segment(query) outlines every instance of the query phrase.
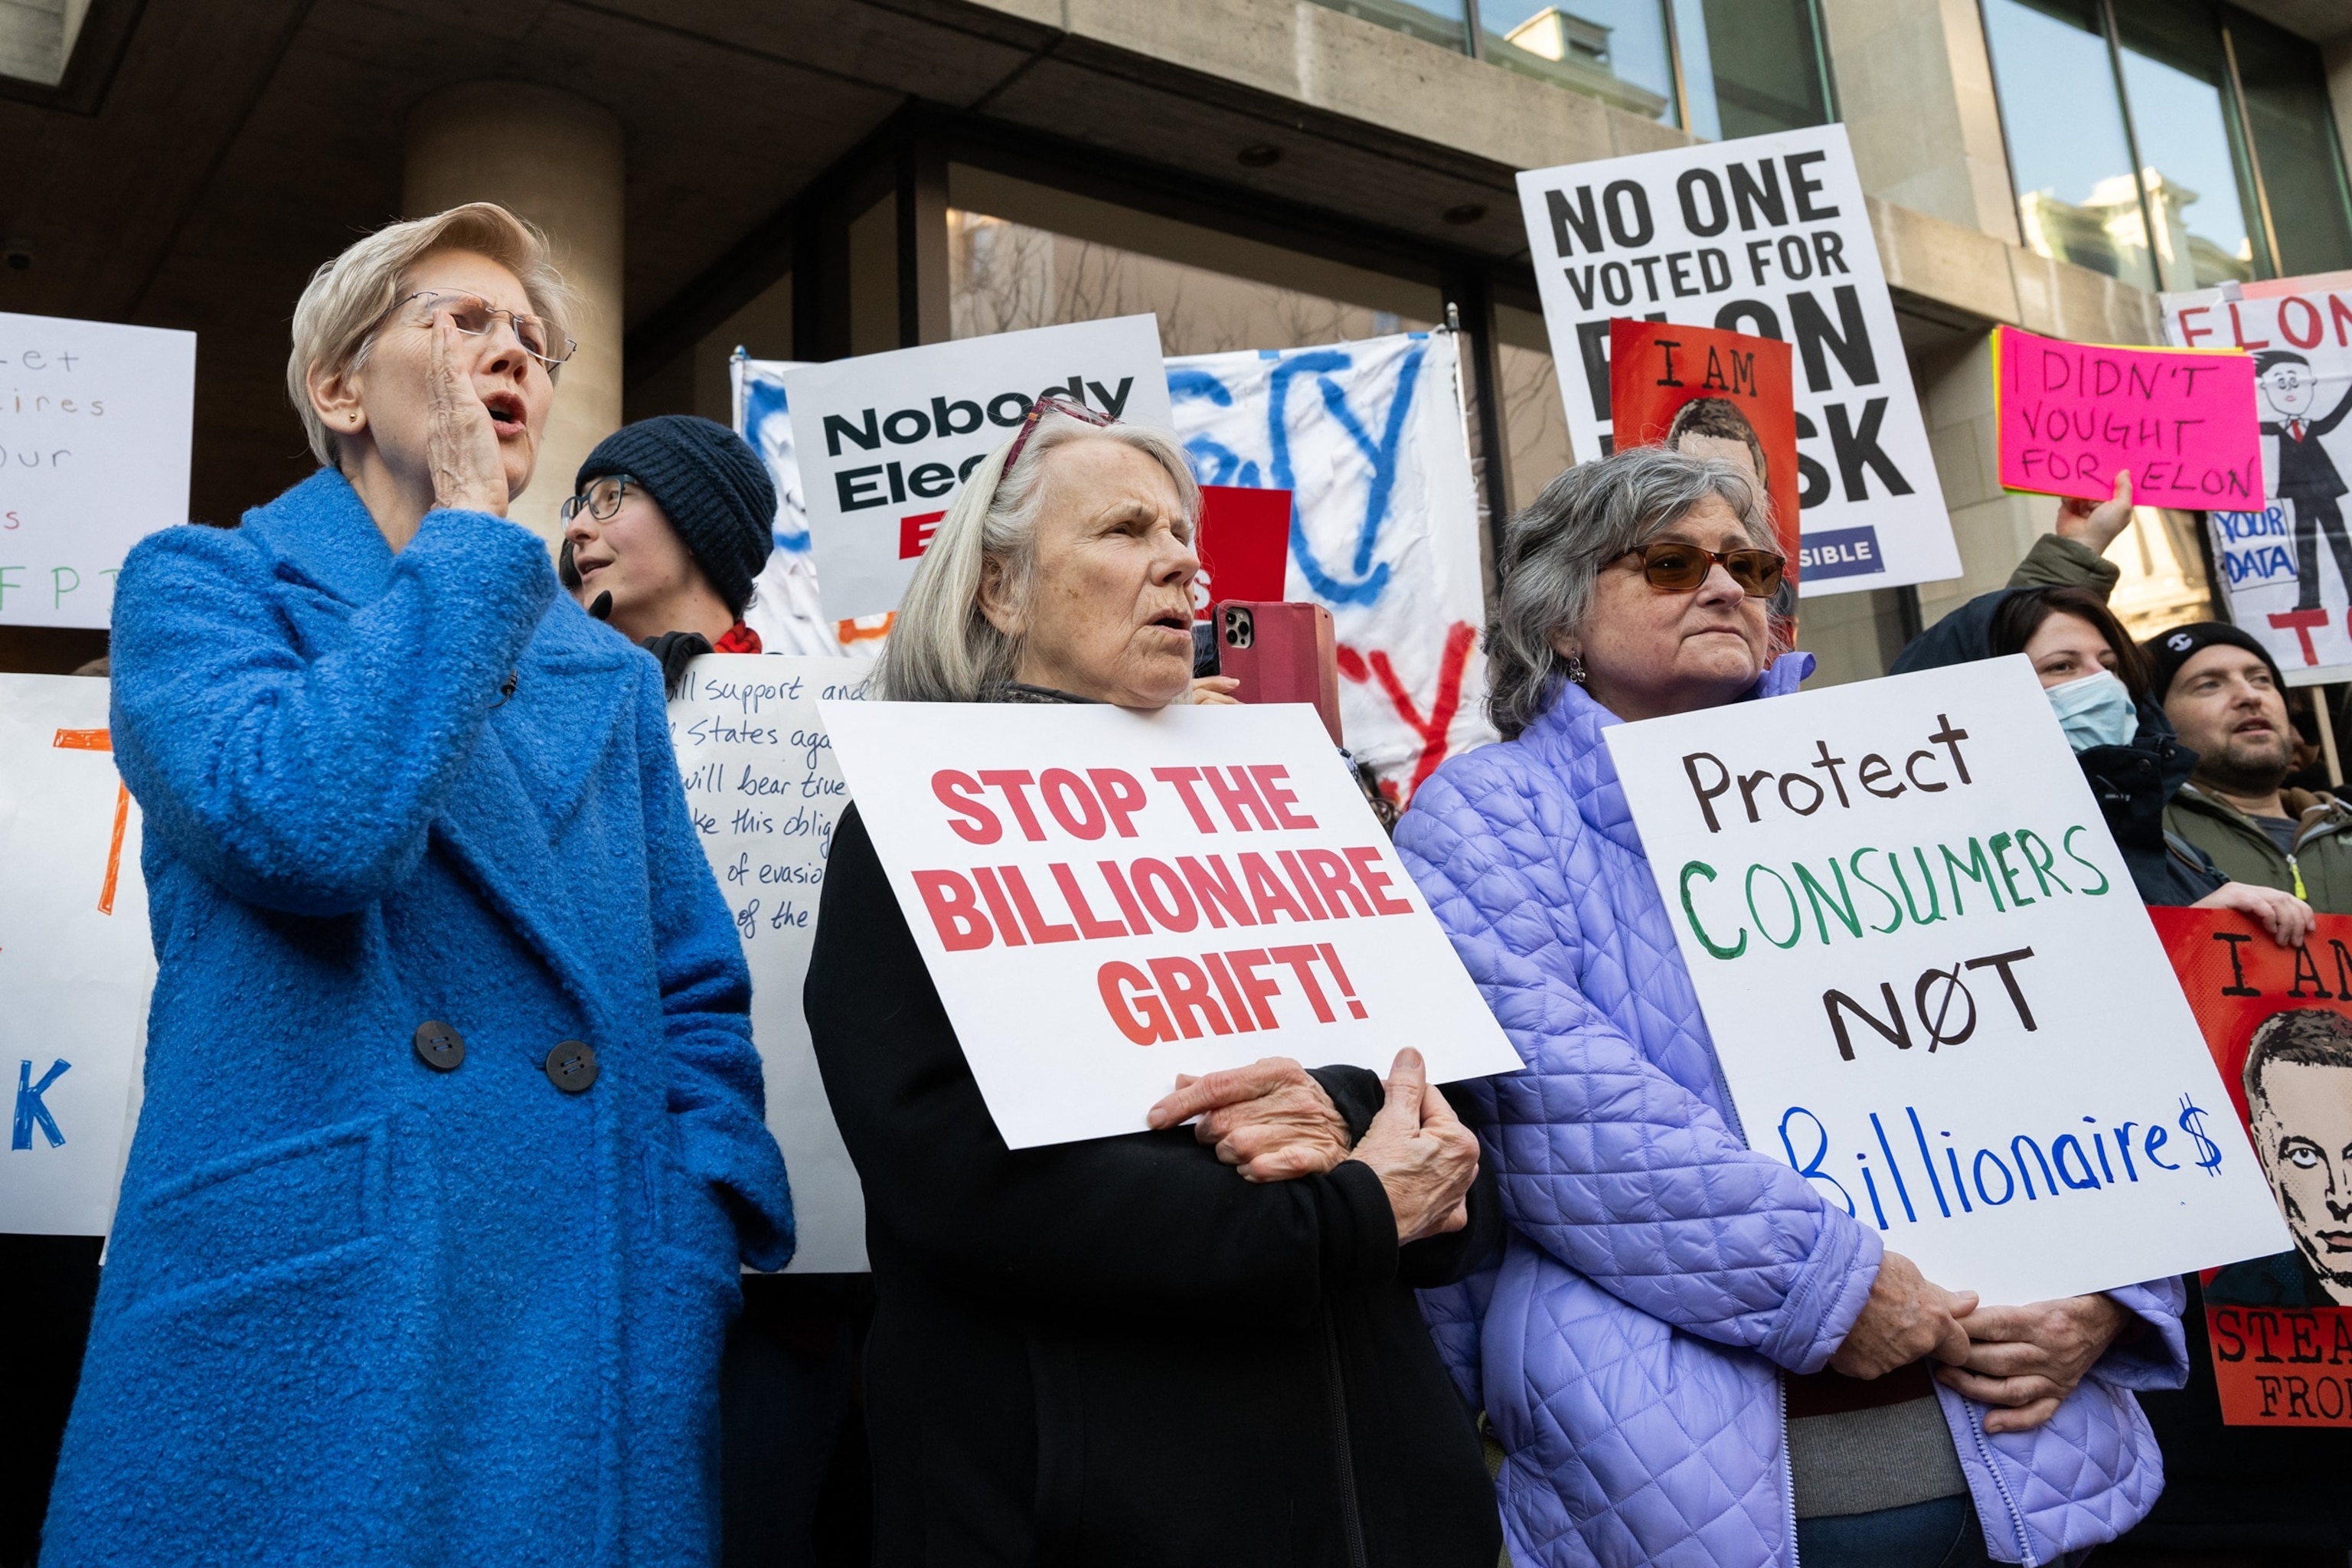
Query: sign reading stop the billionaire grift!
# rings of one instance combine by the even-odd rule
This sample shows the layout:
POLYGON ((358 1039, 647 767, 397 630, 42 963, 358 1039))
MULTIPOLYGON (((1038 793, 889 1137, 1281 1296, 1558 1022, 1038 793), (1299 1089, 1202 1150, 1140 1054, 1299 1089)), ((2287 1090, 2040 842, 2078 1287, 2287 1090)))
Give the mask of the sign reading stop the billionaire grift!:
POLYGON ((1402 1047, 1422 1050, 1433 1082, 1517 1070, 1521 1065, 1381 829, 1310 706, 1177 707, 1145 715, 1113 707, 826 702, 821 708, 845 776, 1001 1134, 1014 1148, 1134 1131, 1176 1079, 1279 1055, 1311 1066, 1353 1064, 1385 1073, 1402 1047))
POLYGON ((1939 1284, 2008 1304, 2075 1295, 2283 1252, 2289 1244, 2258 1163, 2105 822, 2026 659, 2016 656, 1611 728, 1610 748, 1749 1143, 1799 1171, 1828 1204, 1853 1215, 1939 1284))

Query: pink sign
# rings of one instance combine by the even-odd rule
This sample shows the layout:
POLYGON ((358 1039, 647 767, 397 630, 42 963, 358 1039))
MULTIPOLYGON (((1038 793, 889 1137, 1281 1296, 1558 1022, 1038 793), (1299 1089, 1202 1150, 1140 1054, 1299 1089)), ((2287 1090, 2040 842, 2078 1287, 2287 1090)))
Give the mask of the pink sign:
POLYGON ((2053 340, 2003 326, 1994 332, 1993 348, 2000 483, 2010 489, 2105 500, 2110 497, 2117 471, 2130 470, 2136 504, 2191 510, 2242 510, 2263 506, 2263 475, 2252 357, 2241 353, 2106 346, 2053 340))

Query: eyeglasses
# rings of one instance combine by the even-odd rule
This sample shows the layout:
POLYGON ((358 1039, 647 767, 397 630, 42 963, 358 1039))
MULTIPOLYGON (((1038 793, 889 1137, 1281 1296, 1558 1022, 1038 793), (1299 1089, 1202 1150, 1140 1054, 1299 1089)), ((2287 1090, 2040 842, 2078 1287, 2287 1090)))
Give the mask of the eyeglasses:
POLYGON ((595 521, 607 521, 616 514, 628 486, 638 483, 632 475, 622 474, 604 476, 593 480, 586 489, 565 500, 560 507, 560 519, 567 523, 583 510, 595 521))
POLYGON ((1714 552, 1688 543, 1672 540, 1654 542, 1625 552, 1640 561, 1645 580, 1654 587, 1668 592, 1688 592, 1702 586, 1715 564, 1722 565, 1748 597, 1768 597, 1775 592, 1782 580, 1786 557, 1757 547, 1714 552))
POLYGON ((1097 413, 1083 405, 1057 396, 1042 396, 1032 405, 1010 447, 998 480, 1000 489, 1003 476, 1010 473, 1042 419, 1049 413, 1058 413, 1097 427, 1105 427, 1119 423, 1112 416, 1097 413))
POLYGON ((573 356, 578 345, 574 340, 559 334, 545 317, 495 307, 476 295, 448 290, 424 290, 396 301, 386 315, 415 306, 406 318, 412 325, 430 327, 436 314, 446 313, 458 331, 472 337, 488 334, 496 317, 507 317, 519 346, 552 371, 573 356))

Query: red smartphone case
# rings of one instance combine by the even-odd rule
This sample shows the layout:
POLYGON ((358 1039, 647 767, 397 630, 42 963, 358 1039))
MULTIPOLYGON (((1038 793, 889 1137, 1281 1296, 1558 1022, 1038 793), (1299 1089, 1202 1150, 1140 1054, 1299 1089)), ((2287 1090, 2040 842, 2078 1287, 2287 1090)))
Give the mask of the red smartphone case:
POLYGON ((1335 744, 1344 744, 1339 708, 1334 627, 1328 609, 1318 604, 1295 602, 1220 601, 1212 611, 1218 643, 1219 672, 1241 682, 1233 695, 1244 703, 1305 702, 1315 706, 1335 744))

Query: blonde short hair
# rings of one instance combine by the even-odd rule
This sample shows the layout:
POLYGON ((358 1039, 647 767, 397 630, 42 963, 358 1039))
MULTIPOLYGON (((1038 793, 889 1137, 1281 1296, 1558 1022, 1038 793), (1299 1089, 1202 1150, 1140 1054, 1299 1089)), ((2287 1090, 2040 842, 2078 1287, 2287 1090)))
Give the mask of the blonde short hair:
POLYGON ((400 299, 409 269, 433 254, 454 250, 474 251, 507 268, 520 281, 533 310, 552 321, 559 335, 566 331, 574 296, 550 258, 547 238, 536 226, 497 204, 478 202, 454 207, 432 216, 394 224, 369 235, 317 268, 296 307, 287 378, 289 395, 305 427, 311 450, 323 466, 337 467, 338 443, 312 405, 309 380, 314 369, 342 374, 364 363, 376 330, 400 299))
POLYGON ((1029 587, 1035 527, 1046 497, 1045 459, 1052 450, 1077 440, 1104 439, 1120 442, 1150 457, 1167 472, 1178 491, 1189 539, 1197 528, 1202 504, 1199 486, 1181 450, 1169 435, 1148 427, 1122 424, 1098 427, 1060 413, 1049 413, 1039 423, 1009 474, 1003 467, 1014 437, 997 447, 965 480, 919 563, 890 627, 878 671, 881 694, 890 700, 973 701, 984 700, 988 689, 1013 680, 1020 660, 1020 640, 999 630, 983 613, 980 603, 983 562, 991 556, 1003 562, 1010 597, 1019 603, 1029 587))

